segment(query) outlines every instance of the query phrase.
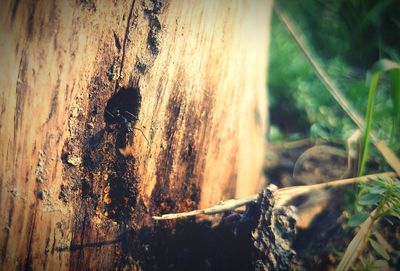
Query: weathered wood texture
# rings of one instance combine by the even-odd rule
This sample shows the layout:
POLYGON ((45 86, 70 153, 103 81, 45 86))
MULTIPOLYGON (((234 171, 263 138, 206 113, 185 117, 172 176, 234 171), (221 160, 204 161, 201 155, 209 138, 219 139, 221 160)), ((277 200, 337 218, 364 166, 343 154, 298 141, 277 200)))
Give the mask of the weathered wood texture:
POLYGON ((138 233, 153 226, 151 215, 209 206, 225 198, 246 196, 256 192, 262 183, 263 140, 266 127, 266 102, 265 91, 267 54, 271 1, 69 1, 2 1, 0 12, 0 87, 1 91, 0 132, 0 265, 3 270, 31 268, 35 270, 84 269, 110 270, 115 267, 139 266, 141 240, 138 233), (120 120, 131 114, 136 116, 129 121, 137 128, 131 134, 120 120), (121 117, 114 116, 121 107, 130 111, 121 117), (129 156, 123 157, 117 148, 123 148, 129 156))

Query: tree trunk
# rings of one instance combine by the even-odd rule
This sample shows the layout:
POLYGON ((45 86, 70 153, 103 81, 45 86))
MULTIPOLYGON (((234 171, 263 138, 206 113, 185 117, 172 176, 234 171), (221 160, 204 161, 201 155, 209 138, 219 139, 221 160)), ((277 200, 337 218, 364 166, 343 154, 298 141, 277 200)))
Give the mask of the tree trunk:
MULTIPOLYGON (((0 265, 3 270, 24 269, 45 270, 85 269, 108 270, 125 267, 139 268, 145 259, 146 233, 152 231, 155 225, 150 216, 170 212, 179 212, 212 205, 223 199, 246 196, 258 192, 263 183, 262 174, 264 136, 267 124, 265 85, 271 1, 110 1, 3 1, 0 13, 0 68, 1 107, 0 124, 0 227, 0 265)), ((174 222, 165 227, 173 230, 174 222)))

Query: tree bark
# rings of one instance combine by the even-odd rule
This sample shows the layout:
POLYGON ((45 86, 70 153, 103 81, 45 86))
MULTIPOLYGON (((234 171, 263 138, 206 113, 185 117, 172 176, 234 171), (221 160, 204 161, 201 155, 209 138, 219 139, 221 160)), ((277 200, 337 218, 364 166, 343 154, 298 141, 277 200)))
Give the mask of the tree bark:
POLYGON ((150 216, 171 212, 180 212, 210 206, 223 199, 246 196, 258 192, 263 184, 262 172, 264 139, 267 123, 265 88, 269 25, 272 1, 94 1, 4 1, 0 13, 0 68, 1 109, 0 116, 0 265, 4 270, 23 269, 45 270, 86 269, 107 270, 124 267, 139 268, 145 257, 140 249, 148 240, 141 237, 155 226, 150 216))

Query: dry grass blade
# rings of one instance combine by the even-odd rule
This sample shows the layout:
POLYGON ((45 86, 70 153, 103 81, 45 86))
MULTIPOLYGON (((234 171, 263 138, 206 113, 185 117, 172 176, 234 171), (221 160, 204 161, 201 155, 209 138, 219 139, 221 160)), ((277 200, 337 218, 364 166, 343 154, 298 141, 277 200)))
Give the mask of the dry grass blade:
POLYGON ((367 237, 370 231, 373 224, 373 219, 371 218, 375 215, 376 211, 375 209, 363 223, 360 228, 360 229, 356 235, 352 240, 348 246, 343 257, 336 270, 337 271, 347 271, 352 266, 354 262, 360 254, 361 254, 364 247, 366 241, 366 237, 367 237))
POLYGON ((398 176, 400 176, 400 162, 399 158, 395 155, 393 151, 382 142, 378 142, 376 145, 377 149, 381 152, 388 164, 394 169, 398 176))
POLYGON ((365 176, 351 178, 332 181, 324 183, 317 184, 311 185, 307 185, 295 186, 283 188, 277 190, 277 198, 276 205, 281 206, 286 205, 289 201, 295 197, 305 194, 309 193, 312 191, 329 188, 334 187, 342 186, 357 183, 366 182, 370 179, 377 178, 393 177, 397 174, 393 172, 385 172, 385 173, 365 175, 365 176))

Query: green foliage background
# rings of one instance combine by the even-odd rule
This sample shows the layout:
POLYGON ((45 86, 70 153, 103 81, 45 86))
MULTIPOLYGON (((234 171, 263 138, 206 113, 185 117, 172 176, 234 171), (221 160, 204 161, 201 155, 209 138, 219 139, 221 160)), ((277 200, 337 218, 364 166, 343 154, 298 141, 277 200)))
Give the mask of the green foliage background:
MULTIPOLYGON (((386 58, 399 62, 400 58, 400 2, 396 0, 372 1, 353 0, 347 1, 327 1, 307 0, 297 1, 279 1, 280 6, 288 13, 304 37, 309 46, 319 58, 329 76, 338 84, 346 98, 361 115, 365 115, 368 93, 368 72, 376 61, 382 58, 386 58)), ((356 127, 328 92, 315 74, 313 69, 279 19, 274 14, 272 22, 270 53, 270 63, 268 80, 271 120, 273 127, 272 139, 293 139, 308 136, 330 140, 345 140, 356 127)), ((378 137, 389 142, 393 127, 400 125, 399 123, 393 123, 394 109, 387 83, 385 76, 380 84, 375 103, 374 130, 378 133, 378 137)), ((392 146, 397 152, 400 150, 398 140, 392 140, 392 146)))

